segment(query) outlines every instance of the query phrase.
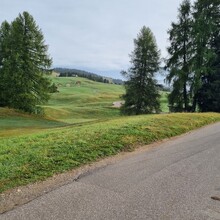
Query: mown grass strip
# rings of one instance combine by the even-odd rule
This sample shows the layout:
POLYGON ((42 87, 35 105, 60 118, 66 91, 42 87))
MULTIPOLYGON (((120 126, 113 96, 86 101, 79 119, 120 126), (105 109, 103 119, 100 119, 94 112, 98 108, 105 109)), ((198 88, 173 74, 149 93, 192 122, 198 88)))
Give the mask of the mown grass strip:
POLYGON ((117 154, 119 152, 132 150, 135 146, 140 145, 148 144, 161 139, 172 137, 213 122, 220 121, 220 114, 211 113, 201 114, 191 114, 177 114, 151 115, 128 117, 122 117, 114 120, 88 125, 84 125, 80 127, 71 127, 52 130, 45 133, 14 137, 4 138, 0 139, 0 192, 18 186, 45 179, 50 176, 69 170, 84 164, 92 162, 104 157, 117 154))

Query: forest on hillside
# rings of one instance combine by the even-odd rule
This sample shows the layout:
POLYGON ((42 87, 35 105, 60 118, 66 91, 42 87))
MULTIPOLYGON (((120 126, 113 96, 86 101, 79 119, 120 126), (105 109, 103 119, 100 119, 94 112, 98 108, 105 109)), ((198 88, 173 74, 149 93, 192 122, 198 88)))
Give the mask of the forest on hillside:
POLYGON ((66 68, 53 68, 54 71, 59 73, 59 77, 75 77, 75 76, 87 78, 94 81, 106 83, 111 83, 119 85, 123 85, 124 83, 124 81, 120 79, 116 79, 108 77, 105 77, 97 74, 82 70, 66 68))

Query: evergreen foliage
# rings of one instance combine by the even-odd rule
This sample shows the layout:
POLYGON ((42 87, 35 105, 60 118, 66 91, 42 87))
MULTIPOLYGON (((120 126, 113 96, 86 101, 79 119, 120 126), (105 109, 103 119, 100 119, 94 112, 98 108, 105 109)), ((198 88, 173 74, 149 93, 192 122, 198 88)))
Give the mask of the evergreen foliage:
POLYGON ((123 114, 135 115, 158 112, 160 111, 159 97, 160 97, 158 89, 156 80, 154 79, 154 75, 159 69, 159 59, 160 55, 159 51, 157 47, 156 41, 154 36, 150 29, 144 26, 140 31, 137 37, 134 41, 134 50, 130 56, 132 65, 127 72, 123 71, 122 74, 129 79, 125 84, 126 93, 122 97, 125 102, 122 107, 121 110, 123 114))
POLYGON ((6 21, 4 22, 3 22, 0 28, 0 107, 7 106, 9 101, 7 95, 7 87, 6 80, 7 82, 7 77, 10 73, 8 70, 7 65, 8 67, 8 61, 11 55, 12 55, 10 49, 9 49, 11 44, 10 39, 10 32, 11 32, 10 28, 10 24, 6 21))
POLYGON ((171 45, 168 50, 170 56, 167 62, 167 66, 170 71, 167 77, 168 82, 172 84, 173 89, 169 97, 169 102, 171 106, 176 111, 212 111, 220 112, 220 70, 219 66, 220 58, 219 46, 220 32, 220 0, 196 0, 190 12, 190 0, 184 0, 180 7, 179 12, 178 23, 172 23, 172 26, 169 32, 171 45))
POLYGON ((107 83, 111 83, 121 85, 125 83, 120 79, 116 79, 107 77, 104 77, 100 75, 86 71, 82 70, 74 69, 60 68, 56 68, 53 70, 59 73, 60 73, 59 77, 74 77, 76 76, 85 78, 89 79, 93 81, 107 83))
POLYGON ((49 79, 44 75, 48 73, 48 70, 51 65, 52 61, 47 54, 47 47, 44 42, 44 38, 42 33, 33 18, 28 12, 25 12, 19 15, 11 24, 4 22, 1 27, 0 48, 0 76, 2 80, 0 85, 1 89, 1 100, 0 102, 1 106, 7 106, 13 108, 20 109, 27 112, 34 113, 38 109, 37 105, 45 103, 49 98, 50 87, 51 83, 49 79))
POLYGON ((195 51, 193 59, 193 68, 195 73, 193 83, 194 81, 193 90, 194 92, 193 109, 195 109, 197 104, 200 111, 213 111, 220 112, 220 69, 219 65, 220 59, 219 44, 220 36, 220 0, 198 0, 195 2, 193 15, 194 19, 193 33, 194 43, 194 47, 195 51))
POLYGON ((189 0, 184 0, 179 9, 178 20, 175 24, 174 21, 171 25, 171 29, 168 31, 169 37, 170 45, 167 49, 169 54, 169 58, 167 60, 167 64, 166 68, 169 70, 169 74, 167 75, 166 79, 168 83, 172 83, 173 89, 168 97, 171 108, 175 111, 189 111, 190 109, 189 102, 190 104, 190 92, 189 90, 191 81, 190 78, 190 70, 192 51, 191 52, 192 42, 191 36, 192 24, 191 9, 191 5, 189 0))

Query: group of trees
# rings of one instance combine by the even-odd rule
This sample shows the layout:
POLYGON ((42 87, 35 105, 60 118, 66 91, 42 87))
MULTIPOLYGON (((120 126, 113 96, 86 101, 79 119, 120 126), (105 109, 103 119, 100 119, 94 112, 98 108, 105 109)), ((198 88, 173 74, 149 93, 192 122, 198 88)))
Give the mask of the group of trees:
POLYGON ((180 6, 177 22, 171 24, 171 29, 168 31, 169 35, 170 45, 168 48, 169 57, 167 60, 167 69, 170 71, 166 78, 168 82, 172 84, 172 91, 169 97, 169 102, 174 111, 191 111, 193 112, 197 110, 205 112, 206 111, 213 111, 220 112, 220 0, 197 0, 192 6, 189 0, 184 0, 180 6))
POLYGON ((27 112, 34 113, 38 109, 37 106, 45 102, 49 99, 49 95, 51 84, 50 80, 46 77, 52 62, 51 58, 47 55, 47 45, 45 45, 43 35, 33 18, 28 12, 25 12, 19 15, 15 20, 10 23, 6 21, 1 24, 0 31, 0 107, 9 107, 23 110, 27 112))
MULTIPOLYGON (((189 0, 184 0, 178 10, 178 18, 177 22, 173 22, 170 29, 168 30, 170 45, 167 49, 169 56, 165 61, 168 72, 166 80, 171 86, 171 92, 168 98, 171 111, 177 111, 194 112, 198 110, 203 112, 208 111, 213 111, 220 112, 220 0, 196 0, 192 6, 189 0)), ((154 73, 159 69, 159 53, 154 36, 149 28, 143 27, 134 42, 135 48, 131 55, 131 67, 127 72, 123 71, 122 74, 126 76, 128 80, 125 85, 126 93, 122 98, 126 101, 122 108, 122 112, 126 114, 137 114, 159 112, 159 97, 158 88, 154 79, 154 73)))
POLYGON ((56 68, 53 70, 59 73, 59 77, 74 77, 76 76, 90 79, 91 80, 98 82, 104 82, 104 81, 103 77, 96 74, 81 70, 73 69, 60 68, 56 68))
MULTIPOLYGON (((183 0, 178 10, 178 16, 177 21, 172 23, 171 27, 168 31, 170 44, 167 50, 169 55, 165 62, 168 73, 166 80, 171 86, 172 90, 168 97, 170 106, 172 111, 213 111, 220 112, 220 0, 196 0, 192 6, 190 0, 183 0)), ((27 11, 18 16, 15 20, 9 23, 7 21, 3 22, 0 28, 0 107, 9 107, 23 110, 29 112, 36 112, 37 106, 42 104, 49 99, 49 92, 56 90, 46 75, 49 71, 52 61, 47 52, 47 45, 45 45, 43 35, 33 18, 27 11)), ((126 92, 122 97, 125 101, 121 109, 122 113, 131 115, 134 114, 156 113, 160 111, 159 92, 159 87, 153 75, 159 70, 160 60, 160 52, 158 49, 155 38, 150 29, 144 26, 134 41, 134 49, 130 56, 131 58, 131 67, 126 71, 121 72, 127 79, 125 86, 126 92)), ((90 74, 89 77, 92 77, 99 81, 105 80, 99 76, 90 74)))
POLYGON ((105 77, 102 76, 97 74, 82 70, 75 69, 61 68, 55 68, 54 71, 58 72, 60 77, 74 77, 76 76, 85 78, 89 79, 93 81, 105 83, 112 83, 120 85, 124 84, 124 83, 121 79, 117 79, 105 77))

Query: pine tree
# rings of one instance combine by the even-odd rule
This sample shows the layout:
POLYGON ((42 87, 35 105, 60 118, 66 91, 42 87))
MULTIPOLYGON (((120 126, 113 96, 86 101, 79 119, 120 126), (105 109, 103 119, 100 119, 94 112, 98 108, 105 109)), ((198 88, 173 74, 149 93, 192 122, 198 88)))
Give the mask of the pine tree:
POLYGON ((212 64, 212 72, 203 76, 202 81, 202 85, 200 89, 198 91, 198 103, 199 109, 203 112, 212 112, 210 111, 216 112, 220 112, 220 48, 220 36, 219 36, 217 37, 216 37, 212 45, 216 54, 216 57, 212 64))
POLYGON ((191 35, 192 27, 191 8, 191 4, 189 0, 184 0, 178 9, 179 13, 177 22, 171 24, 171 28, 168 32, 169 36, 170 45, 167 49, 169 54, 169 58, 167 60, 167 64, 166 68, 169 70, 169 74, 167 75, 166 80, 171 84, 173 88, 168 98, 170 105, 174 111, 190 111, 190 91, 189 91, 191 80, 190 81, 191 74, 190 69, 191 71, 191 55, 192 57, 191 50, 192 44, 191 35))
POLYGON ((0 28, 0 107, 3 107, 8 105, 8 95, 6 91, 7 91, 7 76, 9 73, 7 70, 7 64, 8 60, 11 55, 10 44, 11 46, 10 37, 10 24, 6 21, 4 22, 3 22, 0 28))
POLYGON ((10 35, 7 37, 10 41, 10 56, 3 57, 4 62, 3 63, 2 71, 5 76, 5 94, 7 94, 7 106, 10 107, 23 110, 27 112, 35 112, 37 106, 46 102, 49 98, 50 84, 51 84, 49 80, 45 75, 51 65, 52 61, 47 54, 47 47, 44 42, 44 38, 42 33, 33 18, 27 11, 20 15, 14 20, 10 26, 10 35))
POLYGON ((172 23, 172 27, 169 32, 171 45, 168 49, 170 56, 167 62, 167 66, 170 71, 169 75, 167 77, 167 81, 173 84, 173 90, 169 96, 169 102, 177 111, 188 110, 194 111, 198 110, 203 111, 220 111, 219 104, 220 97, 219 88, 220 87, 219 76, 219 59, 220 19, 220 0, 199 0, 195 1, 192 12, 190 12, 190 4, 189 0, 184 0, 180 7, 179 12, 178 23, 172 23))
POLYGON ((216 100, 217 97, 219 97, 219 88, 215 88, 219 86, 219 68, 218 64, 219 60, 219 48, 220 22, 220 0, 196 0, 194 7, 193 16, 194 20, 193 29, 193 37, 194 51, 193 64, 194 76, 192 89, 194 94, 193 107, 194 110, 198 105, 201 111, 208 111, 212 110, 216 111, 220 111, 217 107, 212 108, 212 106, 220 106, 215 104, 219 98, 216 100))
POLYGON ((134 50, 130 56, 132 65, 127 72, 122 72, 123 75, 127 77, 128 81, 125 84, 126 93, 122 97, 125 102, 121 109, 123 114, 134 115, 158 112, 160 111, 159 97, 160 97, 156 81, 153 74, 159 70, 159 57, 160 57, 155 38, 153 34, 150 29, 144 26, 140 31, 137 37, 134 41, 134 50))

